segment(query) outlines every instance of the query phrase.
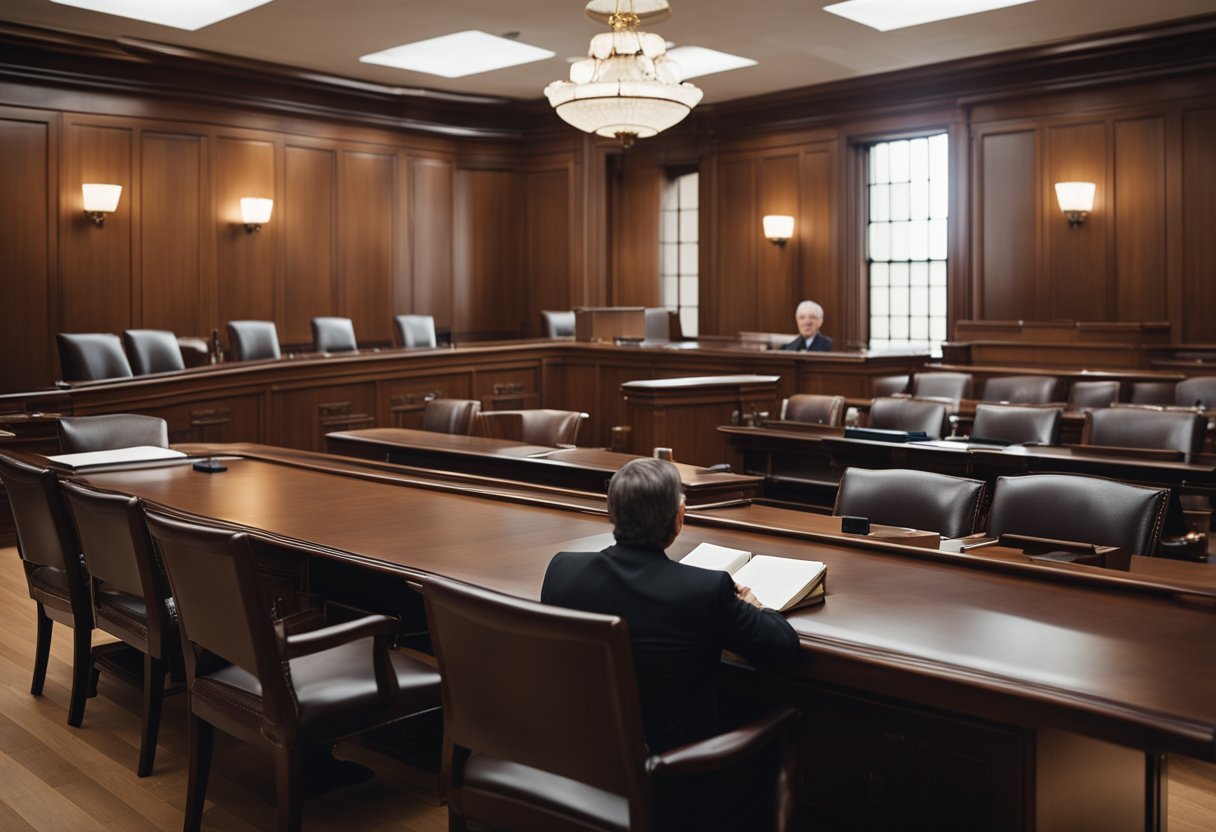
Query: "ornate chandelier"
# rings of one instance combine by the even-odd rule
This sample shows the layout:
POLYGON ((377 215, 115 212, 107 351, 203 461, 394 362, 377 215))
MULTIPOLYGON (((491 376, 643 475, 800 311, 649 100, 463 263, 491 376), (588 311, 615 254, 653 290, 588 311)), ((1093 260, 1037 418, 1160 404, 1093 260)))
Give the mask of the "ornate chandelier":
POLYGON ((617 137, 627 149, 636 139, 650 137, 680 122, 702 98, 702 91, 689 83, 681 83, 680 66, 666 57, 666 42, 660 36, 638 31, 641 22, 665 18, 671 13, 666 0, 637 0, 637 12, 634 0, 591 0, 585 10, 590 18, 607 21, 614 31, 592 37, 588 58, 574 63, 570 71, 570 81, 555 81, 544 88, 550 104, 564 121, 581 130, 607 137, 617 137))

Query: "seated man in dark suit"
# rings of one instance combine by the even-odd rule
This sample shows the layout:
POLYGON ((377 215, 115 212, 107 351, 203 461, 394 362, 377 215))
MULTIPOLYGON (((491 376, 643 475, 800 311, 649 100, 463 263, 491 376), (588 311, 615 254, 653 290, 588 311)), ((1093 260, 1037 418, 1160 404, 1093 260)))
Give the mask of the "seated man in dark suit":
POLYGON ((832 351, 833 347, 832 339, 820 332, 824 317, 824 311, 821 305, 813 301, 803 300, 796 309, 796 321, 800 335, 780 349, 787 351, 832 351))

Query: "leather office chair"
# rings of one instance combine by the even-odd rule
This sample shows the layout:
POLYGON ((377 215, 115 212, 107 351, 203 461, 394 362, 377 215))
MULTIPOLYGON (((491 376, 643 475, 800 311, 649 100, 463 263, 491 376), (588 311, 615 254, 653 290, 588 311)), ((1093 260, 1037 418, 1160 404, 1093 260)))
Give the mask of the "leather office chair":
POLYGON ((1120 390, 1120 381, 1079 381, 1072 384, 1068 402, 1069 408, 1074 410, 1107 408, 1117 402, 1120 390))
POLYGON ((906 392, 910 382, 910 375, 892 375, 890 376, 877 377, 871 380, 871 397, 875 398, 895 396, 906 392))
POLYGON ((339 317, 313 317, 310 322, 313 335, 313 351, 324 353, 337 353, 354 351, 358 349, 352 319, 339 317))
POLYGON ((282 355, 274 321, 248 320, 228 321, 227 328, 234 360, 241 361, 279 359, 282 355))
POLYGON ((1007 376, 988 379, 985 385, 982 401, 995 402, 1042 404, 1053 402, 1057 386, 1057 379, 1049 376, 1007 376))
POLYGON ((180 655, 181 644, 174 615, 170 612, 168 583, 152 550, 140 498, 100 491, 69 481, 61 485, 74 522, 87 570, 87 580, 97 628, 115 636, 143 654, 141 741, 137 767, 138 777, 150 775, 154 763, 166 675, 174 658, 180 655))
POLYGON ((118 336, 108 333, 57 333, 57 341, 63 381, 89 381, 105 379, 132 377, 133 372, 118 336))
POLYGON ((1012 534, 1119 547, 1136 554, 1152 555, 1160 539, 1170 489, 1139 486, 1095 477, 1055 474, 1039 474, 997 478, 986 530, 991 535, 1012 534))
POLYGON ((644 312, 645 330, 645 339, 651 341, 667 341, 672 340, 672 312, 663 307, 645 308, 644 312))
POLYGON ((1216 377, 1195 377, 1177 383, 1175 390, 1174 404, 1183 407, 1198 407, 1205 410, 1216 409, 1216 377))
POLYGON ((56 426, 62 453, 78 453, 141 446, 169 448, 168 424, 164 419, 136 414, 111 414, 95 416, 60 417, 56 426))
POLYGON ((1081 444, 1136 448, 1174 450, 1189 454, 1197 453, 1202 449, 1207 425, 1206 417, 1202 413, 1186 410, 1162 410, 1155 408, 1129 407, 1113 407, 1087 413, 1081 444))
POLYGON ((636 680, 627 627, 620 618, 542 605, 433 577, 423 587, 427 613, 443 683, 444 759, 443 783, 449 802, 449 829, 465 830, 470 823, 510 831, 559 829, 639 831, 664 828, 655 820, 656 798, 668 777, 726 769, 781 744, 783 763, 772 783, 778 829, 788 828, 792 806, 792 768, 788 745, 793 712, 788 709, 730 732, 660 754, 649 754, 644 740, 636 680))
POLYGON ((317 616, 306 613, 273 622, 271 606, 258 585, 250 535, 148 512, 148 528, 162 558, 177 605, 187 676, 190 761, 185 830, 198 830, 204 806, 214 727, 249 741, 270 743, 276 760, 278 829, 300 829, 303 794, 301 763, 304 748, 328 745, 342 738, 438 707, 440 698, 438 673, 388 646, 397 629, 395 619, 380 614, 301 632, 302 625, 319 623, 317 616))
POLYGON ((955 400, 970 398, 972 379, 971 374, 951 372, 931 372, 929 373, 917 373, 913 376, 912 385, 912 397, 917 398, 923 398, 928 397, 955 400))
POLYGON ((129 329, 124 331, 122 337, 124 347, 135 375, 143 375, 155 373, 179 371, 185 369, 185 363, 175 334, 169 331, 144 329, 129 329))
POLYGON ((433 315, 396 315, 394 319, 395 329, 399 346, 406 348, 436 348, 437 340, 433 315))
POLYGON ((471 432, 474 420, 481 411, 481 402, 476 400, 446 399, 438 398, 427 401, 423 409, 421 425, 422 430, 451 434, 467 435, 471 432))
POLYGON ((841 479, 833 512, 834 516, 866 517, 873 523, 934 531, 948 538, 963 537, 982 529, 986 482, 909 469, 877 469, 847 468, 841 479))
POLYGON ((541 318, 541 331, 544 338, 572 338, 575 334, 575 311, 559 311, 543 310, 540 312, 541 318))
POLYGON ((1172 405, 1175 401, 1175 389, 1178 383, 1172 382, 1133 382, 1130 399, 1130 403, 1135 404, 1160 405, 1172 405))
POLYGON ((589 418, 589 414, 579 412, 547 409, 481 412, 474 420, 474 435, 520 441, 527 444, 554 447, 575 444, 581 424, 589 418))
POLYGON ((978 404, 970 436, 975 439, 998 440, 1018 444, 1057 445, 1063 409, 1058 407, 1038 407, 1010 405, 978 404))
POLYGON ((782 420, 814 423, 835 426, 842 424, 845 407, 845 398, 841 396, 810 394, 795 394, 784 401, 782 412, 782 420))
POLYGON ((870 408, 867 426, 873 428, 913 432, 922 431, 931 439, 940 438, 945 430, 949 409, 946 404, 934 401, 923 401, 915 399, 890 397, 875 399, 870 408))

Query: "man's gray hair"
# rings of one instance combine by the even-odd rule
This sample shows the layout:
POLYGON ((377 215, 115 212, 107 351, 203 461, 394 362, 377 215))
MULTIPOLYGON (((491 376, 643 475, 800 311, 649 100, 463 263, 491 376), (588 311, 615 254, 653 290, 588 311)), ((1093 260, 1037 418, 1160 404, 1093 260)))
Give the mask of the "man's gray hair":
POLYGON ((824 317, 824 310, 822 306, 816 302, 809 300, 805 300, 798 304, 795 312, 796 316, 802 312, 804 308, 808 308, 817 314, 821 321, 824 317))
POLYGON ((683 499, 681 478, 676 466, 664 460, 649 458, 641 458, 629 461, 611 478, 608 488, 608 513, 614 524, 614 534, 618 543, 663 548, 674 538, 676 518, 683 499))

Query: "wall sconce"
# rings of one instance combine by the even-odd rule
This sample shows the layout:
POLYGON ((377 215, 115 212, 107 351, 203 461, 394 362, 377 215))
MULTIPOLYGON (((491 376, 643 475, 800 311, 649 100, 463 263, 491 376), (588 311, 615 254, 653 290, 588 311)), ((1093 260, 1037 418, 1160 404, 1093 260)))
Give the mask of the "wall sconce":
POLYGON ((247 233, 252 233, 260 231, 261 227, 270 220, 273 208, 273 200, 268 198, 241 198, 240 201, 242 217, 247 233))
POLYGON ((782 246, 792 237, 794 228, 794 217, 785 215, 767 215, 762 218, 764 236, 776 245, 782 246))
POLYGON ((1070 226, 1077 227, 1084 223, 1089 213, 1092 209, 1096 186, 1093 182, 1057 182, 1055 187, 1058 203, 1061 210, 1069 220, 1070 226))
POLYGON ((88 183, 82 185, 83 200, 84 210, 89 219, 98 225, 104 224, 106 215, 115 211, 119 202, 122 189, 122 185, 88 183))

